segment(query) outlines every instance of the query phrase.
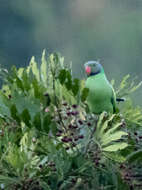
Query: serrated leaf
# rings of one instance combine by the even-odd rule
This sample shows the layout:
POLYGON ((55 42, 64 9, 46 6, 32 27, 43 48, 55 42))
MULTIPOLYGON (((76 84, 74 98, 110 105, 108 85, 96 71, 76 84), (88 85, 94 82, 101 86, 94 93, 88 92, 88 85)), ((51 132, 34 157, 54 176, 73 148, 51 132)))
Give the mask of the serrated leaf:
POLYGON ((23 92, 24 90, 24 89, 22 81, 17 77, 16 76, 16 81, 17 87, 21 89, 23 92))
POLYGON ((36 98, 40 98, 40 93, 39 89, 38 82, 36 79, 36 77, 32 82, 33 87, 34 91, 34 94, 36 98))
POLYGON ((104 135, 101 142, 102 142, 102 146, 106 145, 110 143, 112 142, 110 141, 113 141, 120 140, 122 137, 123 136, 129 135, 125 132, 121 131, 116 131, 116 132, 110 135, 104 135))
POLYGON ((122 123, 118 123, 116 124, 110 129, 106 132, 105 133, 106 136, 109 136, 110 135, 117 129, 122 125, 122 123))
POLYGON ((112 116, 104 122, 105 123, 101 126, 100 133, 101 134, 103 134, 108 127, 109 122, 111 122, 114 118, 116 115, 117 114, 112 114, 112 116))
POLYGON ((47 75, 47 64, 45 56, 45 49, 42 54, 41 62, 42 62, 40 67, 41 77, 42 81, 46 84, 47 80, 48 75, 47 77, 48 73, 47 75))
POLYGON ((24 68, 19 68, 17 72, 17 75, 20 79, 22 77, 24 70, 24 68))
POLYGON ((97 129, 95 130, 99 130, 99 128, 100 128, 103 121, 104 117, 106 114, 106 112, 104 112, 100 114, 99 119, 97 123, 97 129))
POLYGON ((142 80, 138 85, 134 86, 131 90, 130 88, 130 93, 134 92, 135 91, 142 86, 142 80))
POLYGON ((124 88, 126 86, 127 82, 125 81, 129 80, 127 79, 131 77, 130 76, 129 74, 125 76, 120 84, 120 89, 124 88))
POLYGON ((37 63, 35 61, 34 55, 31 59, 30 64, 30 68, 38 81, 40 81, 40 75, 39 70, 37 66, 37 63))
POLYGON ((129 144, 122 142, 124 143, 118 142, 120 143, 116 143, 112 145, 106 147, 102 149, 103 151, 110 152, 115 152, 119 150, 121 150, 127 147, 128 145, 129 144))
POLYGON ((124 163, 122 162, 126 161, 126 158, 121 155, 117 154, 113 152, 105 152, 104 154, 109 158, 112 160, 116 161, 120 163, 124 163))
POLYGON ((24 88, 27 92, 31 87, 31 82, 30 78, 29 78, 27 73, 25 69, 22 74, 22 79, 24 88))

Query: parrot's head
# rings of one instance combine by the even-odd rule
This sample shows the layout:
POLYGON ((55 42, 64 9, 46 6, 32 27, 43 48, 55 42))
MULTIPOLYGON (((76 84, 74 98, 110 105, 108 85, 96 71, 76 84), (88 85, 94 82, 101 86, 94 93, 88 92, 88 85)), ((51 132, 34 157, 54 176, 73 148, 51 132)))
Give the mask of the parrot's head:
POLYGON ((89 61, 84 64, 85 68, 85 69, 87 76, 90 76, 98 74, 104 71, 102 65, 98 62, 100 61, 89 61))

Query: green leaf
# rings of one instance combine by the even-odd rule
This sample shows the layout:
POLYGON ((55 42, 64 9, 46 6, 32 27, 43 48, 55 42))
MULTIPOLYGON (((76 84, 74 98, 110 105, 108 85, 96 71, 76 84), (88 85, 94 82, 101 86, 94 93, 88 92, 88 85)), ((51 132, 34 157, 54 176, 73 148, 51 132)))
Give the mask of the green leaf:
POLYGON ((21 115, 21 117, 25 124, 29 127, 31 126, 30 121, 31 119, 28 109, 24 109, 21 115))
POLYGON ((104 155, 110 159, 116 161, 120 163, 124 163, 122 162, 126 161, 126 158, 121 155, 117 154, 113 152, 104 152, 104 155))
POLYGON ((109 136, 110 135, 114 132, 121 126, 122 126, 122 123, 118 123, 116 124, 110 129, 106 132, 105 131, 105 136, 109 136))
POLYGON ((132 163, 136 161, 142 161, 142 149, 139 150, 134 152, 133 152, 127 157, 127 161, 130 163, 132 163))
POLYGON ((21 114, 22 113, 24 109, 28 109, 30 115, 32 119, 33 119, 33 118, 38 111, 39 113, 40 107, 40 101, 38 99, 34 99, 28 96, 26 96, 22 93, 20 93, 17 91, 16 91, 12 94, 13 98, 12 97, 13 104, 15 104, 18 111, 18 114, 21 114))
POLYGON ((72 79, 71 75, 69 71, 66 71, 66 80, 65 85, 68 90, 70 90, 72 87, 72 79))
POLYGON ((121 150, 127 147, 128 145, 129 144, 122 142, 118 142, 120 143, 116 143, 112 145, 108 146, 104 148, 103 147, 103 151, 111 152, 115 152, 119 150, 121 150))
POLYGON ((11 106, 11 104, 5 95, 4 95, 0 93, 0 112, 1 116, 6 117, 4 116, 10 117, 11 115, 9 107, 11 106))
POLYGON ((125 132, 123 131, 116 131, 116 132, 110 135, 104 135, 102 139, 102 146, 106 145, 112 141, 116 141, 121 139, 122 135, 123 136, 129 135, 125 132))
POLYGON ((121 130, 122 129, 117 129, 120 128, 118 127, 122 125, 121 121, 122 120, 118 121, 117 120, 118 118, 116 114, 108 115, 107 116, 105 112, 103 112, 100 116, 98 121, 97 124, 96 130, 94 134, 94 141, 97 142, 97 143, 102 151, 113 152, 123 149, 127 146, 128 146, 127 143, 123 142, 125 141, 124 137, 123 139, 121 138, 128 135, 128 133, 121 130), (117 124, 116 122, 117 121, 117 124))
POLYGON ((60 72, 58 76, 59 80, 61 84, 65 84, 64 83, 66 79, 66 71, 67 70, 63 69, 61 70, 60 71, 60 72))
POLYGON ((51 116, 52 115, 48 114, 44 116, 46 117, 43 118, 43 130, 47 132, 48 133, 50 129, 51 120, 51 116))
POLYGON ((33 123, 36 129, 41 130, 41 114, 39 113, 37 113, 34 118, 34 119, 33 123))
POLYGON ((88 88, 84 88, 82 91, 81 96, 81 100, 83 103, 86 99, 89 93, 89 89, 88 88))
POLYGON ((31 69, 37 80, 40 81, 40 75, 39 70, 37 66, 37 63, 35 61, 34 55, 31 59, 30 64, 29 70, 28 71, 31 69))
POLYGON ((72 91, 74 95, 75 96, 76 96, 79 90, 79 88, 80 82, 79 84, 79 79, 75 78, 73 81, 72 86, 72 91))
POLYGON ((17 77, 16 76, 16 81, 17 87, 21 89, 23 91, 24 91, 24 87, 22 81, 17 77))
MULTIPOLYGON (((110 121, 111 122, 113 120, 116 115, 117 114, 112 114, 112 116, 104 122, 105 123, 101 126, 100 133, 101 134, 103 134, 108 127, 110 121)), ((98 126, 97 127, 98 129, 98 126)))
POLYGON ((11 115, 13 119, 17 121, 19 123, 20 123, 20 119, 18 115, 18 111, 15 104, 13 104, 10 108, 11 115))
POLYGON ((42 61, 40 68, 41 76, 41 78, 44 84, 45 83, 46 85, 47 81, 47 76, 48 78, 47 74, 48 76, 47 69, 47 64, 45 56, 45 49, 42 54, 41 62, 42 61))
POLYGON ((124 88, 127 84, 127 81, 129 77, 130 79, 130 75, 129 74, 125 76, 120 84, 120 89, 124 88))
POLYGON ((34 94, 36 98, 40 98, 40 93, 39 88, 41 87, 38 86, 38 82, 36 78, 34 79, 33 79, 32 83, 34 90, 34 94))
POLYGON ((24 88, 27 92, 31 87, 31 81, 25 69, 22 74, 22 79, 24 88))
POLYGON ((57 132, 58 131, 57 126, 55 122, 52 122, 50 125, 51 130, 53 135, 55 136, 57 132))

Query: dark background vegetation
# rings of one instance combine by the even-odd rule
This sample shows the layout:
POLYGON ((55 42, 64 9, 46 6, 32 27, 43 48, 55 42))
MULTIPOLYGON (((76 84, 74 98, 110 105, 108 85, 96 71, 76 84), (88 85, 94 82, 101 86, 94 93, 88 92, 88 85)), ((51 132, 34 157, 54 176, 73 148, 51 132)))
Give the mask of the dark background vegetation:
MULTIPOLYGON (((72 62, 74 74, 83 78, 83 63, 88 60, 99 59, 103 65, 109 79, 114 78, 118 80, 129 72, 133 77, 137 75, 140 81, 142 77, 141 73, 142 55, 142 0, 120 0, 116 1, 112 0, 68 0, 55 1, 51 0, 0 0, 0 64, 8 68, 12 65, 16 65, 18 67, 27 65, 32 55, 35 55, 38 60, 44 47, 48 53, 55 51, 60 52, 65 58, 65 62, 69 63, 72 62)), ((141 99, 141 91, 140 89, 137 95, 137 99, 141 99)))

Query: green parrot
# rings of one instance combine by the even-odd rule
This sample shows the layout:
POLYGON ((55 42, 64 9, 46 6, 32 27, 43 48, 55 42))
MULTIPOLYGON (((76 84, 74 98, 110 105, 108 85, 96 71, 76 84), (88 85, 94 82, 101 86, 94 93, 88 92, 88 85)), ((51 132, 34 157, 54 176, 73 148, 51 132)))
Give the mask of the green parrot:
POLYGON ((109 113, 115 113, 116 111, 116 96, 114 90, 112 86, 107 79, 103 68, 101 64, 97 61, 90 61, 86 63, 85 64, 85 70, 87 74, 87 79, 85 82, 85 87, 89 89, 89 93, 87 99, 87 101, 90 111, 96 114, 99 114, 105 111, 109 113))

